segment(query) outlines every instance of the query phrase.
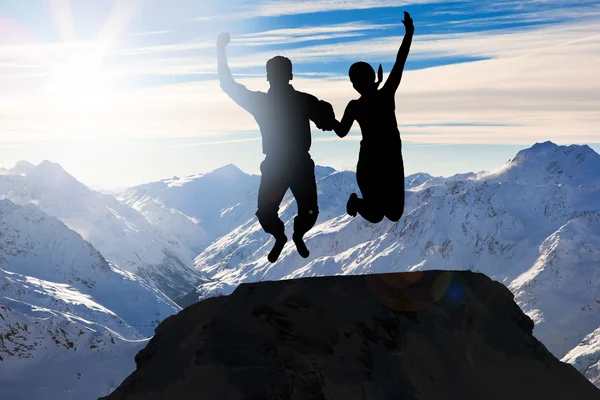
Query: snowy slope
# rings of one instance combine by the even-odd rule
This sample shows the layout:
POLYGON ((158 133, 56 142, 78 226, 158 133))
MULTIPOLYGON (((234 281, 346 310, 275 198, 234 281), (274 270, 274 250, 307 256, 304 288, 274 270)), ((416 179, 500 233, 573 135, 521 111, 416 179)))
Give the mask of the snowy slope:
POLYGON ((600 318, 600 212, 584 212, 576 216, 547 238, 539 248, 539 257, 530 269, 511 282, 509 288, 515 295, 515 299, 521 308, 528 311, 536 325, 536 334, 544 338, 547 343, 552 343, 553 350, 562 355, 580 343, 586 335, 598 328, 600 318))
POLYGON ((6 192, 12 187, 20 183, 24 180, 24 177, 19 175, 15 175, 7 173, 8 174, 0 174, 0 196, 6 192))
POLYGON ((12 177, 8 176, 0 176, 0 198, 9 199, 18 204, 34 204, 48 214, 57 217, 69 227, 79 233, 92 244, 109 260, 117 264, 120 268, 134 273, 152 283, 167 295, 173 298, 188 291, 202 276, 193 268, 193 257, 198 254, 173 237, 151 224, 142 214, 111 196, 91 190, 67 173, 60 165, 44 161, 25 176, 12 177))
POLYGON ((0 175, 8 175, 25 176, 35 168, 35 166, 29 162, 25 161, 18 161, 12 168, 8 168, 0 167, 0 175))
POLYGON ((134 355, 147 344, 148 339, 140 340, 125 340, 111 332, 68 315, 47 309, 30 306, 26 312, 17 312, 0 300, 0 398, 4 400, 25 400, 50 399, 73 400, 95 400, 100 396, 108 394, 118 386, 123 379, 135 369, 134 355))
POLYGON ((159 291, 141 282, 139 278, 108 263, 96 249, 57 219, 46 215, 32 205, 21 207, 3 199, 0 203, 0 283, 0 299, 42 307, 77 316, 86 320, 101 324, 127 339, 137 339, 151 336, 155 327, 164 319, 178 311, 179 307, 159 291))
MULTIPOLYGON (((580 344, 569 352, 561 361, 570 363, 600 389, 600 325, 596 330, 585 337, 580 344)), ((598 297, 595 302, 600 303, 600 297, 598 297)))
POLYGON ((7 173, 13 175, 25 176, 30 173, 34 168, 35 170, 35 165, 27 161, 18 161, 13 167, 9 169, 7 173))
POLYGON ((432 179, 444 179, 441 177, 437 177, 435 178, 429 174, 425 173, 418 173, 406 177, 405 182, 405 189, 410 189, 421 185, 431 180, 432 179))
POLYGON ((171 300, 130 273, 120 269, 105 260, 95 248, 57 219, 46 215, 33 205, 19 206, 7 200, 0 200, 0 399, 35 399, 39 398, 92 399, 107 393, 135 368, 133 357, 144 345, 159 323, 180 310, 171 300))
MULTIPOLYGON (((317 226, 306 235, 311 255, 307 260, 299 257, 292 243, 287 244, 278 262, 272 265, 265 259, 273 241, 262 230, 254 215, 259 177, 245 174, 232 165, 207 173, 183 178, 178 177, 131 188, 118 197, 145 219, 144 232, 154 229, 184 247, 202 251, 195 259, 196 270, 212 279, 189 293, 180 304, 187 304, 206 297, 230 293, 242 282, 314 276, 436 269, 469 269, 482 272, 508 286, 523 309, 536 323, 534 333, 556 356, 572 363, 593 382, 600 382, 597 345, 600 316, 600 257, 598 253, 600 246, 600 156, 587 146, 559 146, 547 141, 521 151, 510 161, 494 171, 462 174, 447 178, 418 174, 406 178, 406 209, 404 218, 397 224, 385 222, 376 225, 345 215, 345 206, 349 193, 358 192, 354 172, 339 172, 327 167, 317 167, 320 212, 317 226)), ((296 206, 289 192, 281 205, 280 214, 290 235, 296 206)), ((58 213, 62 207, 48 207, 50 194, 41 195, 43 205, 34 195, 36 186, 28 185, 25 198, 58 213)), ((111 232, 127 231, 138 221, 111 203, 127 224, 111 226, 111 232)), ((106 220, 67 210, 74 215, 85 215, 84 221, 93 220, 96 225, 109 225, 106 220)), ((0 189, 7 186, 22 199, 13 187, 25 187, 23 183, 3 183, 5 176, 0 176, 0 189)), ((87 200, 75 202, 66 208, 93 203, 87 200)), ((100 238, 94 237, 101 252, 114 262, 100 247, 100 238)), ((52 199, 61 204, 71 197, 52 199)), ((31 180, 27 177, 13 175, 12 179, 31 180)), ((68 216, 58 216, 70 226, 68 216)), ((85 237, 85 226, 79 229, 85 237)))
MULTIPOLYGON (((179 239, 188 246, 200 252, 216 239, 249 222, 255 222, 256 203, 260 176, 246 174, 234 165, 228 165, 210 172, 181 178, 176 177, 131 188, 119 195, 119 199, 142 213, 153 224, 179 239)), ((338 214, 340 207, 344 208, 351 189, 356 187, 354 173, 342 172, 344 179, 336 183, 332 180, 328 190, 319 193, 319 202, 322 214, 320 220, 326 215, 328 219, 338 214), (326 213, 328 207, 333 214, 326 213)), ((407 177, 406 184, 410 187, 419 185, 432 178, 429 174, 417 174, 407 177)), ((315 166, 315 175, 318 180, 329 176, 336 172, 332 167, 315 166)), ((289 202, 291 198, 289 191, 283 203, 289 202)))
POLYGON ((573 186, 582 185, 600 185, 600 158, 596 152, 586 145, 559 146, 549 141, 543 143, 537 143, 530 148, 522 150, 510 161, 496 171, 479 174, 480 179, 492 180, 499 179, 521 184, 564 184, 573 186))
MULTIPOLYGON (((598 252, 600 236, 594 219, 600 207, 600 156, 586 146, 557 146, 551 143, 542 143, 525 150, 504 166, 493 172, 461 174, 448 178, 427 178, 407 191, 405 217, 397 224, 386 222, 375 225, 345 215, 345 199, 355 186, 353 174, 348 172, 334 173, 319 180, 320 204, 324 211, 317 226, 307 234, 307 244, 312 253, 309 259, 299 258, 292 243, 287 244, 279 261, 271 265, 265 258, 273 242, 253 219, 213 243, 195 259, 197 267, 216 280, 197 287, 195 298, 231 293, 241 282, 284 279, 312 276, 434 269, 471 269, 485 273, 512 288, 524 310, 538 322, 535 333, 556 356, 562 357, 596 328, 600 319, 600 305, 593 300, 590 293, 600 293, 598 252), (569 316, 567 320, 552 310, 558 303, 569 316), (560 246, 549 256, 556 237, 560 246), (592 251, 579 250, 583 245, 592 251), (545 290, 553 286, 562 290, 545 290)), ((283 205, 281 213, 289 233, 295 209, 294 203, 283 205)))
POLYGON ((131 188, 117 196, 120 200, 139 211, 155 225, 169 233, 180 237, 182 241, 199 252, 215 239, 227 233, 237 226, 254 216, 256 196, 260 178, 255 175, 248 175, 232 164, 210 172, 181 178, 176 177, 131 188))

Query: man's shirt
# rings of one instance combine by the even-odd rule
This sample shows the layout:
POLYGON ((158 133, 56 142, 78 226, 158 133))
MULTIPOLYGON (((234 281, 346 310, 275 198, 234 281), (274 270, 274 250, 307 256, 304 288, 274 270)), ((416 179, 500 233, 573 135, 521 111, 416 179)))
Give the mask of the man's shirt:
POLYGON ((259 126, 262 137, 262 148, 265 155, 275 157, 290 157, 306 155, 311 148, 311 140, 310 119, 318 125, 331 118, 335 118, 331 105, 309 94, 297 91, 290 84, 276 88, 271 87, 267 93, 249 90, 238 82, 225 85, 221 85, 223 91, 229 95, 235 102, 253 115, 259 126))

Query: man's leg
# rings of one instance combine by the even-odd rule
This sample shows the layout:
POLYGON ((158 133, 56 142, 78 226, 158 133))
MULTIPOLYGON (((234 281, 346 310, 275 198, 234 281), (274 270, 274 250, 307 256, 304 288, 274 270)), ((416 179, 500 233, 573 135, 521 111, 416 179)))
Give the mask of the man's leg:
POLYGON ((261 165, 261 181, 258 194, 258 208, 256 215, 262 227, 265 232, 274 236, 275 240, 274 246, 268 256, 269 262, 275 262, 279 256, 287 240, 284 224, 278 217, 279 206, 288 188, 287 182, 278 165, 266 159, 261 165))
POLYGON ((316 179, 314 172, 315 165, 312 159, 308 158, 299 162, 295 170, 295 175, 292 180, 290 187, 297 203, 298 209, 298 214, 294 220, 294 229, 293 240, 297 248, 298 252, 303 258, 307 258, 310 254, 303 240, 304 235, 315 225, 319 212, 318 205, 316 179))

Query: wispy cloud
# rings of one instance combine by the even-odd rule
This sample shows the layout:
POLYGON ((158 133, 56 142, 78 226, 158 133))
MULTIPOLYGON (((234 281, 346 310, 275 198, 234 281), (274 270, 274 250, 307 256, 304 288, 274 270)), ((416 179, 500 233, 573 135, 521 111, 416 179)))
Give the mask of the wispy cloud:
POLYGON ((315 26, 271 30, 256 33, 246 34, 234 39, 233 43, 248 46, 277 45, 315 41, 355 37, 362 36, 366 31, 384 30, 399 26, 399 24, 376 24, 361 22, 315 26))
MULTIPOLYGON (((500 32, 493 30, 464 33, 417 35, 414 40, 409 61, 431 60, 455 57, 487 58, 504 59, 508 62, 515 57, 529 57, 544 52, 554 52, 562 47, 578 44, 577 52, 593 51, 596 45, 597 36, 600 32, 597 23, 588 23, 554 25, 550 27, 534 27, 514 29, 509 32, 500 32)), ((242 72, 246 69, 260 67, 275 53, 289 57, 297 66, 303 63, 320 63, 363 60, 392 61, 404 36, 387 36, 383 37, 308 46, 290 47, 289 43, 268 51, 255 52, 238 55, 235 47, 230 50, 230 63, 234 71, 242 72)), ((216 69, 216 61, 213 54, 187 56, 177 53, 192 49, 214 47, 214 43, 203 43, 166 46, 156 46, 152 48, 131 50, 131 54, 147 51, 159 51, 174 52, 172 56, 154 59, 139 65, 143 72, 149 74, 186 74, 213 73, 216 69)), ((233 45, 246 39, 260 41, 269 38, 275 41, 281 38, 270 38, 271 34, 263 36, 233 38, 233 45)), ((284 39, 278 43, 287 43, 284 39)))
POLYGON ((466 28, 472 29, 477 28, 489 29, 493 27, 511 27, 515 25, 526 26, 545 24, 560 24, 577 22, 578 23, 586 23, 597 20, 600 15, 600 4, 596 3, 592 4, 585 4, 581 3, 569 8, 552 8, 540 10, 527 5, 527 2, 519 2, 523 6, 509 13, 504 9, 501 15, 490 15, 485 12, 486 7, 485 4, 479 4, 480 9, 475 8, 468 12, 448 12, 448 15, 456 17, 442 21, 425 23, 429 27, 444 26, 448 27, 465 29, 466 28))
MULTIPOLYGON (((293 43, 297 43, 354 37, 360 36, 365 32, 390 29, 400 24, 379 24, 360 22, 302 27, 269 30, 245 34, 232 38, 232 46, 262 46, 273 45, 288 46, 293 43)), ((213 49, 216 42, 204 40, 185 43, 178 43, 123 49, 114 52, 114 54, 121 56, 150 55, 196 52, 200 50, 213 49)))
POLYGON ((176 145, 172 145, 166 146, 171 148, 190 147, 199 147, 213 145, 224 144, 228 144, 248 142, 261 140, 260 136, 255 138, 241 139, 236 139, 216 141, 202 142, 195 143, 191 143, 176 145))
POLYGON ((247 4, 228 14, 222 15, 202 16, 195 19, 199 21, 204 21, 217 18, 238 19, 249 19, 259 17, 275 17, 291 15, 296 15, 348 10, 359 10, 374 9, 388 7, 400 7, 411 6, 422 4, 439 3, 439 0, 415 0, 411 1, 395 0, 286 0, 265 0, 254 2, 247 4))
POLYGON ((135 36, 149 36, 164 35, 174 32, 171 30, 158 30, 154 31, 150 31, 140 32, 129 33, 130 35, 135 36))

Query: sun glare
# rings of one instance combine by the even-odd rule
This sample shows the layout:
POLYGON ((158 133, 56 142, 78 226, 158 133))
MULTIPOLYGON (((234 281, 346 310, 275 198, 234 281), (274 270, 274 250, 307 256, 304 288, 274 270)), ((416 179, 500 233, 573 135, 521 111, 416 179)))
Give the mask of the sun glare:
POLYGON ((89 139, 96 137, 102 137, 119 131, 121 120, 117 112, 117 99, 108 85, 109 81, 107 71, 103 70, 101 61, 96 57, 90 57, 85 54, 72 57, 54 67, 45 86, 45 96, 48 106, 47 112, 48 118, 47 125, 55 137, 89 139))
POLYGON ((106 85, 107 81, 100 66, 92 62, 87 61, 86 58, 80 57, 78 58, 73 58, 67 62, 56 66, 47 85, 47 92, 58 101, 73 106, 86 104, 104 100, 108 94, 106 85))

